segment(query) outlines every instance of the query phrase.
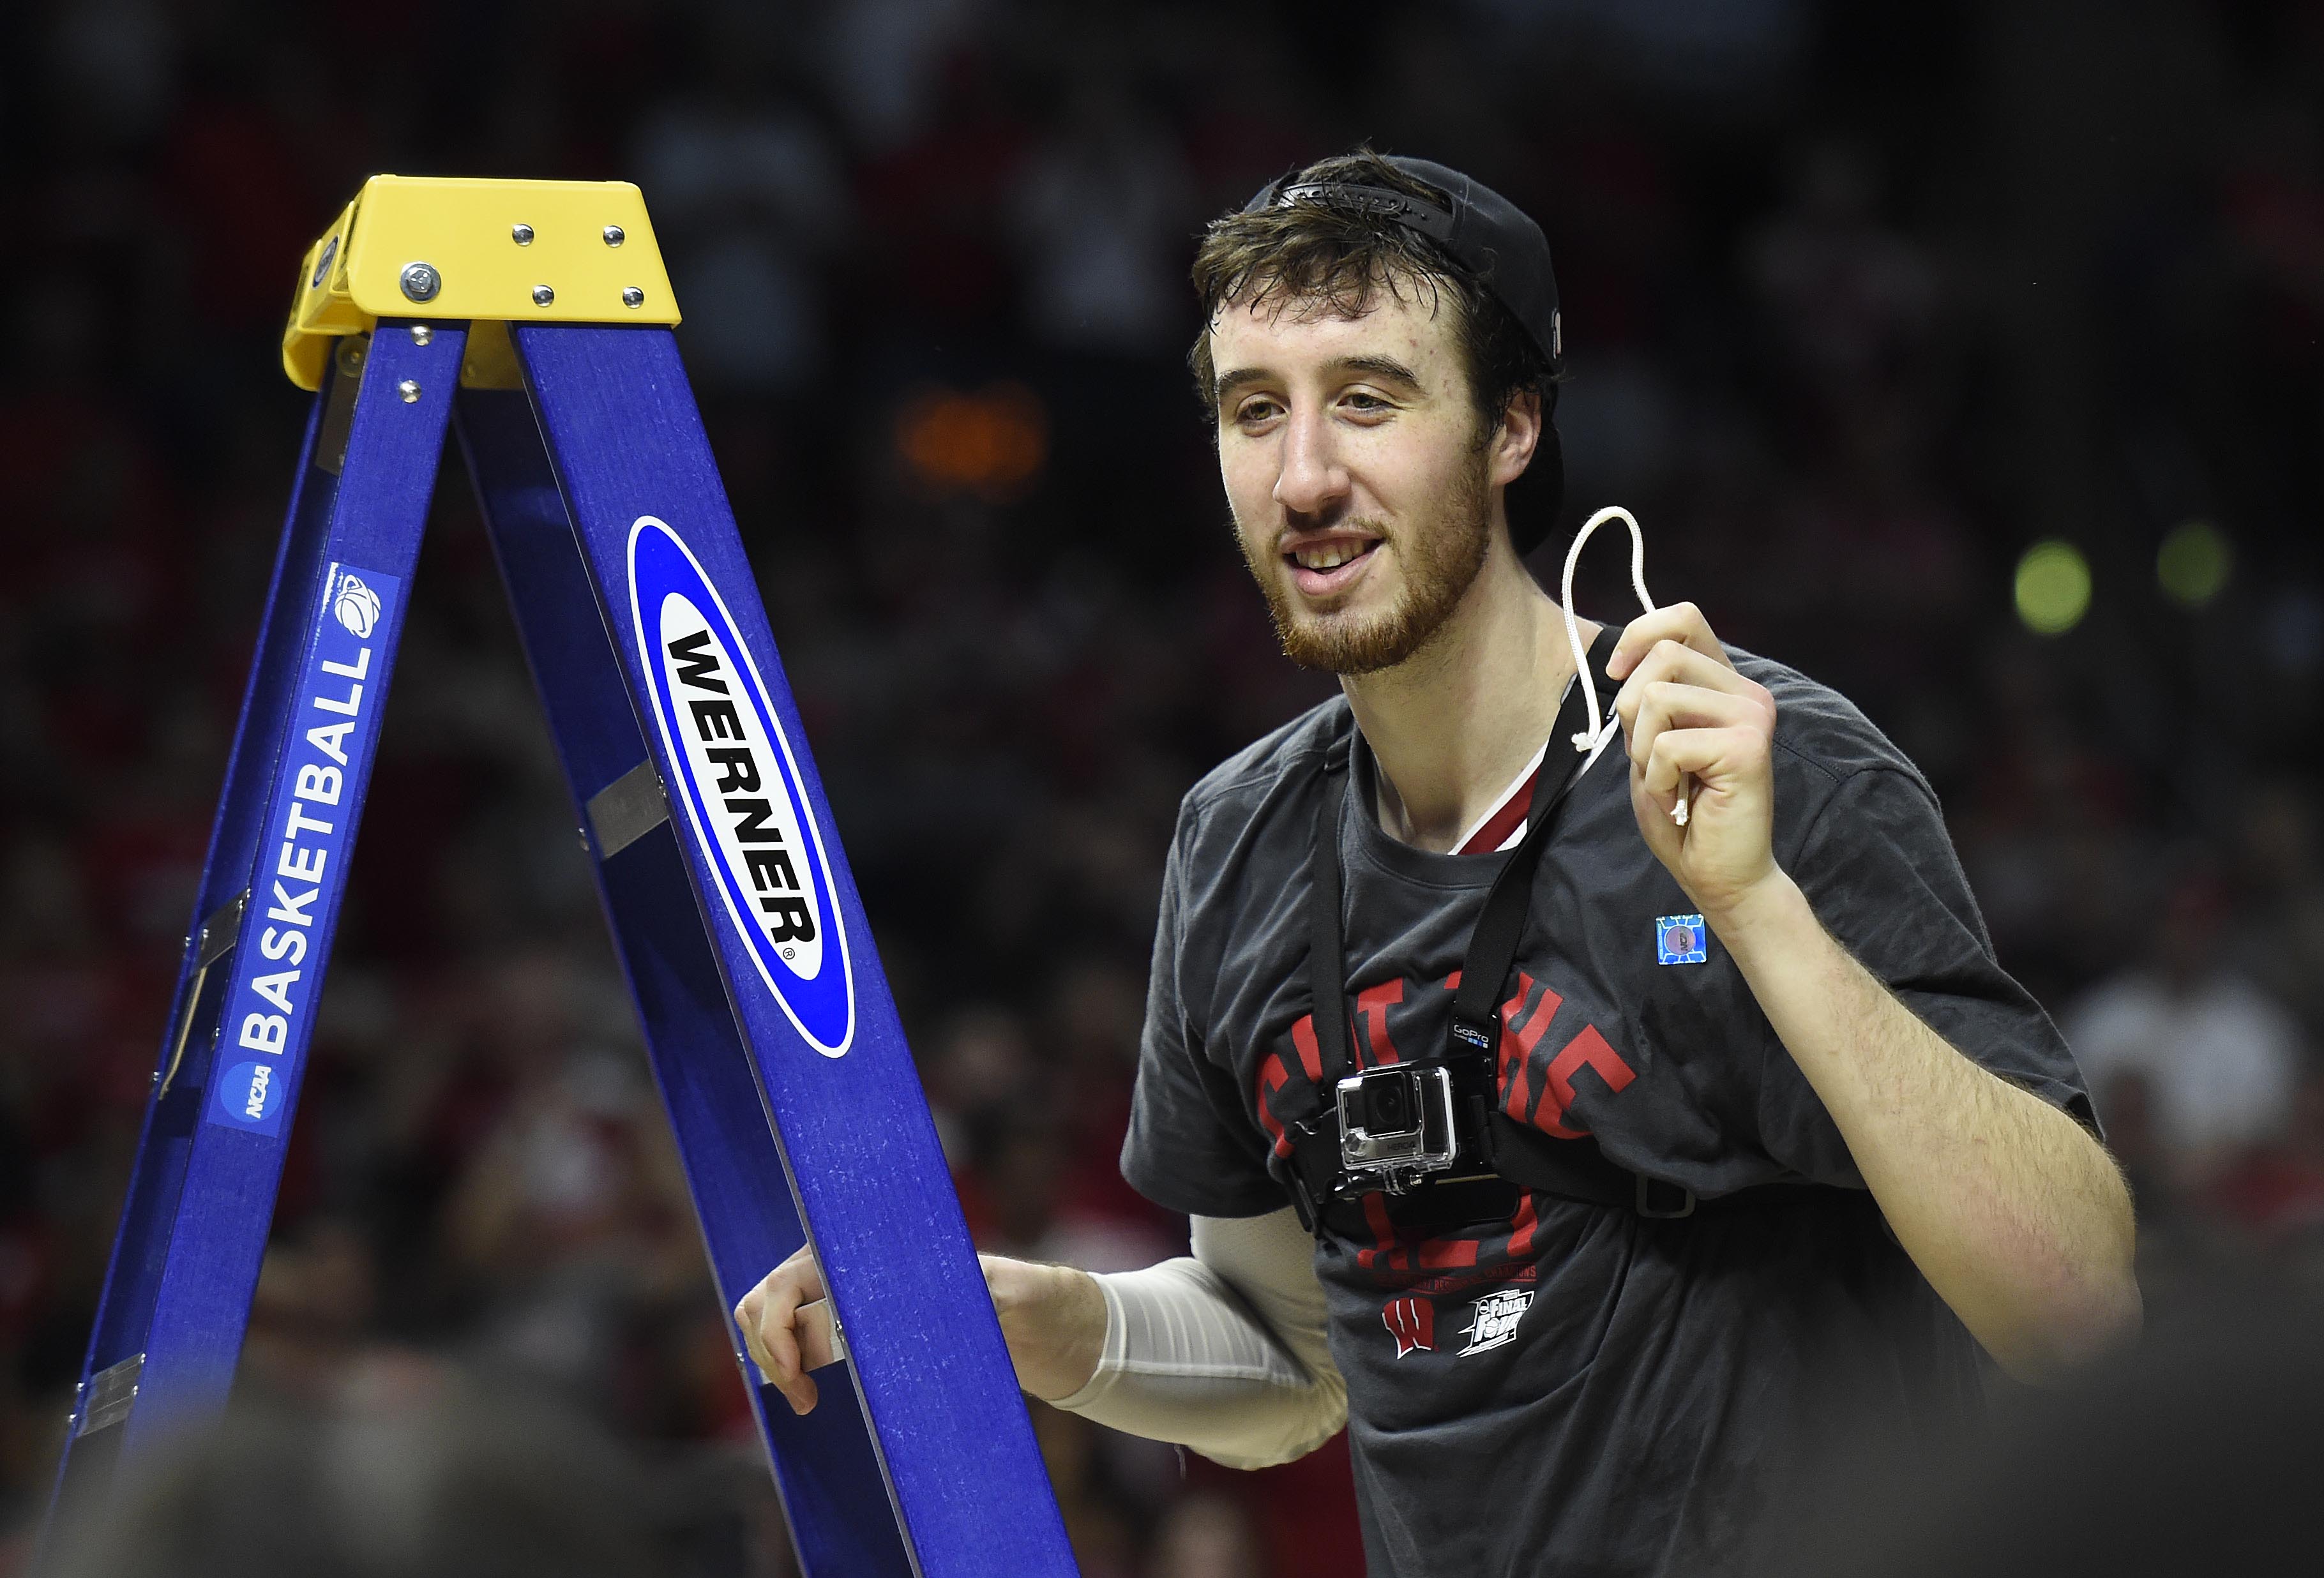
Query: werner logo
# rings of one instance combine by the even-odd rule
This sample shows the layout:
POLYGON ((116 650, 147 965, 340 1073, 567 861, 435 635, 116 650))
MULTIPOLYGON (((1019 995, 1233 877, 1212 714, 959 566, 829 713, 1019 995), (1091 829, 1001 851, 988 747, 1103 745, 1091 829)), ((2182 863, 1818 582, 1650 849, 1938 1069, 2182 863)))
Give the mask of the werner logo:
POLYGON ((690 551, 663 521, 648 515, 633 523, 629 544, 632 609, 659 732, 678 780, 673 787, 711 867, 724 909, 770 988, 801 1036, 826 1057, 844 1055, 854 1028, 852 963, 824 844, 804 791, 796 758, 729 612, 690 551))

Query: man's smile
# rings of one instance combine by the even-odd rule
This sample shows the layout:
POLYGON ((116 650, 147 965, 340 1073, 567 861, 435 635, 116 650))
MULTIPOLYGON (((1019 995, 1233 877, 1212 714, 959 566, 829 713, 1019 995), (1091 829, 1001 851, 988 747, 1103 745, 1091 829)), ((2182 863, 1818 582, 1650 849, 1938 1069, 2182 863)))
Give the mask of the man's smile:
POLYGON ((1286 539, 1280 554, 1298 590, 1310 599, 1329 598, 1348 590, 1363 576, 1384 539, 1366 533, 1337 531, 1294 534, 1286 539))

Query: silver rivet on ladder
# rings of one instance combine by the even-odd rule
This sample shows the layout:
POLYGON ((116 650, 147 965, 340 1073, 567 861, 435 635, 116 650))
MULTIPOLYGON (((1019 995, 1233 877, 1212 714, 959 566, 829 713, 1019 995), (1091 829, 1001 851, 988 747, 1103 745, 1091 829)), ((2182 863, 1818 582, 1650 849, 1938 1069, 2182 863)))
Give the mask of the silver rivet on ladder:
POLYGON ((415 380, 406 379, 400 382, 397 387, 398 392, 403 402, 408 404, 418 402, 421 392, 420 384, 415 380))
POLYGON ((534 229, 529 224, 518 223, 512 226, 512 237, 518 245, 522 246, 530 245, 534 238, 534 229))
POLYGON ((611 247, 618 247, 622 245, 625 239, 625 232, 622 227, 617 225, 609 225, 604 226, 602 233, 604 243, 611 247))
POLYGON ((400 281, 402 293, 410 300, 423 302, 434 299, 440 290, 441 276, 433 266, 424 262, 415 262, 406 265, 401 272, 400 281))
POLYGON ((410 328, 411 338, 415 345, 422 346, 428 346, 432 341, 432 328, 426 325, 413 325, 410 328))
POLYGON ((554 302, 554 290, 545 283, 532 287, 531 297, 536 305, 546 306, 554 302))
POLYGON ((641 307, 644 299, 644 293, 641 288, 634 286, 629 286, 622 289, 622 299, 626 308, 636 309, 641 307))

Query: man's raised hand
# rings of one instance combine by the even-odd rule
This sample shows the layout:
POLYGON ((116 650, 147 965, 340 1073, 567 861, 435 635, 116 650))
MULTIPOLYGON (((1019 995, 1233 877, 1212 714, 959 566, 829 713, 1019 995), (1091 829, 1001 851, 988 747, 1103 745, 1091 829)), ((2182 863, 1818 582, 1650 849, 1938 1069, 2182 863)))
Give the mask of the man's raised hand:
POLYGON ((1623 681, 1614 705, 1626 735, 1634 811, 1649 847, 1708 918, 1728 911, 1775 869, 1772 854, 1772 743, 1776 710, 1767 689, 1736 671, 1698 607, 1683 602, 1642 616, 1627 626, 1608 665, 1609 676, 1623 681), (1693 780, 1690 817, 1684 826, 1674 825, 1670 813, 1689 778, 1693 780))

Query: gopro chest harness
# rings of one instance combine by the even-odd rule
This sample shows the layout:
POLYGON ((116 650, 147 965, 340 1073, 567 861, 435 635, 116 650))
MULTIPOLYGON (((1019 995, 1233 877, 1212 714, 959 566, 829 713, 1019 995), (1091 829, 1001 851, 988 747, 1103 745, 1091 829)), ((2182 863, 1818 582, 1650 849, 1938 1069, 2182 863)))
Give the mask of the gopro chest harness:
MULTIPOLYGON (((1308 1230, 1360 1231, 1366 1215, 1362 1196, 1379 1194, 1392 1223, 1438 1228, 1508 1217, 1524 1188, 1664 1219, 1690 1215, 1698 1204, 1692 1191, 1614 1164, 1590 1140, 1559 1140, 1511 1118, 1502 1109, 1499 1093, 1499 1002, 1526 920, 1533 881, 1559 807, 1596 758, 1550 750, 1536 774, 1525 834, 1491 883, 1464 956, 1446 1038, 1439 1057, 1355 1072, 1345 985, 1340 839, 1351 799, 1351 737, 1328 751, 1319 770, 1318 818, 1311 852, 1309 977, 1323 1084, 1335 1099, 1314 1117, 1288 1125, 1290 1192, 1308 1230)), ((1592 729, 1583 686, 1574 685, 1562 706, 1554 739, 1592 729)), ((1618 638, 1611 629, 1601 632, 1587 659, 1610 697, 1614 688, 1602 672, 1618 638)))

